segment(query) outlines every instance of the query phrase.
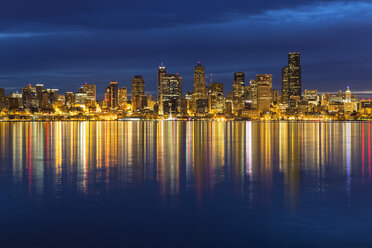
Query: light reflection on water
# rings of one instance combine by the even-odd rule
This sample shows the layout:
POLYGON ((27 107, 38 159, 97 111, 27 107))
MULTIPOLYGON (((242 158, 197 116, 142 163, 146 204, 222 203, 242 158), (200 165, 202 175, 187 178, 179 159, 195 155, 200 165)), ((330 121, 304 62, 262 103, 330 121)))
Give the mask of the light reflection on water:
MULTIPOLYGON (((312 122, 230 122, 130 121, 110 122, 34 122, 0 123, 0 178, 8 201, 35 202, 41 210, 46 205, 64 204, 71 201, 71 194, 77 199, 88 199, 117 201, 122 192, 135 192, 156 198, 160 203, 155 208, 172 209, 182 208, 185 204, 194 204, 190 213, 206 205, 219 210, 233 206, 214 205, 217 199, 226 199, 236 206, 244 206, 250 214, 260 213, 265 216, 264 209, 279 209, 275 219, 289 213, 293 215, 302 214, 314 207, 322 214, 327 215, 330 205, 337 204, 336 212, 348 213, 344 209, 360 205, 363 197, 370 196, 371 188, 371 126, 369 122, 340 122, 334 123, 312 122)), ((372 207, 369 199, 363 207, 372 207)), ((270 231, 274 237, 279 231, 270 231)), ((308 221, 304 216, 299 221, 308 221)), ((340 221, 335 216, 333 221, 340 221)))

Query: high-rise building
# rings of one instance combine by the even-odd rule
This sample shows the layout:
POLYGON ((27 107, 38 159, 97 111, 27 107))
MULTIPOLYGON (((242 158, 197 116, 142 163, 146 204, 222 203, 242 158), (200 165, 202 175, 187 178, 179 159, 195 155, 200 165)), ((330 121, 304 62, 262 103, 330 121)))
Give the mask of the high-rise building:
POLYGON ((91 102, 93 103, 96 102, 96 86, 95 84, 91 84, 85 83, 83 86, 83 92, 86 93, 86 99, 91 102))
POLYGON ((345 93, 345 102, 351 102, 352 96, 351 92, 348 86, 347 89, 345 93))
POLYGON ((258 103, 257 104, 257 108, 261 113, 264 112, 268 111, 270 109, 271 97, 271 92, 270 85, 266 84, 258 84, 257 87, 257 99, 258 103))
POLYGON ((221 83, 211 83, 211 84, 209 87, 208 97, 209 111, 212 114, 224 113, 225 109, 225 101, 223 91, 223 84, 221 83))
POLYGON ((257 104, 258 100, 257 97, 257 81, 255 80, 250 80, 251 99, 251 105, 252 109, 257 109, 257 104))
POLYGON ((43 95, 43 89, 44 85, 42 84, 36 84, 36 95, 38 103, 38 108, 41 108, 43 95))
POLYGON ((76 96, 75 99, 75 104, 82 106, 85 106, 87 102, 88 98, 86 93, 81 92, 77 92, 75 96, 76 96))
POLYGON ((194 96, 195 100, 202 99, 206 99, 205 77, 205 68, 198 61, 198 63, 194 68, 194 96))
POLYGON ((60 90, 56 89, 48 89, 47 91, 48 93, 50 106, 51 104, 53 107, 54 103, 56 103, 58 100, 58 91, 60 90))
POLYGON ((49 103, 49 94, 47 90, 43 90, 41 93, 41 101, 39 105, 39 108, 42 110, 47 110, 51 108, 51 105, 49 103))
POLYGON ((105 100, 108 108, 115 109, 118 107, 118 82, 112 81, 114 82, 110 82, 109 86, 106 87, 105 100))
POLYGON ((244 72, 236 72, 234 73, 233 90, 233 108, 234 112, 236 112, 244 108, 244 103, 243 99, 244 93, 245 80, 245 76, 244 72))
POLYGON ((182 77, 177 74, 171 74, 163 73, 160 79, 161 80, 160 91, 160 97, 159 101, 160 107, 160 114, 180 113, 181 108, 182 92, 182 77))
POLYGON ((73 92, 66 92, 65 95, 65 105, 68 107, 74 107, 75 103, 75 96, 73 92))
POLYGON ((161 94, 161 80, 162 74, 163 76, 166 72, 166 67, 162 65, 158 67, 157 81, 158 85, 158 99, 160 102, 161 94))
POLYGON ((289 97, 289 85, 288 81, 289 73, 288 66, 287 66, 283 68, 282 73, 282 102, 284 103, 288 103, 289 97))
POLYGON ((36 95, 36 88, 32 85, 30 84, 28 85, 22 89, 22 98, 23 104, 22 104, 24 109, 30 109, 28 110, 34 109, 38 107, 38 99, 36 95))
POLYGON ((272 99, 272 75, 270 74, 258 74, 257 77, 256 81, 257 85, 257 108, 260 112, 264 112, 269 110, 272 99))
POLYGON ((142 109, 144 100, 142 96, 146 95, 145 94, 144 85, 144 80, 142 76, 138 75, 137 75, 133 78, 132 83, 132 94, 131 92, 133 111, 138 111, 142 109))
POLYGON ((127 89, 126 87, 122 87, 122 88, 118 90, 118 104, 120 108, 126 107, 125 106, 127 102, 127 89))
POLYGON ((7 107, 6 106, 5 90, 2 88, 0 88, 0 110, 3 108, 7 107))
POLYGON ((298 52, 293 52, 288 54, 288 81, 289 89, 288 87, 289 97, 295 96, 298 97, 301 97, 301 70, 300 57, 300 53, 298 52))
POLYGON ((269 86, 271 92, 272 90, 272 74, 258 74, 256 80, 258 85, 261 84, 265 84, 269 86))

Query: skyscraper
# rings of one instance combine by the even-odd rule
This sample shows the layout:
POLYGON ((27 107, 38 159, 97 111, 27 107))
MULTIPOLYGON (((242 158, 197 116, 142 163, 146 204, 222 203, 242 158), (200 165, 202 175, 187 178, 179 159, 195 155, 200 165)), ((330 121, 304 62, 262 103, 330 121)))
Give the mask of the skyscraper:
POLYGON ((44 85, 42 84, 36 84, 36 95, 38 103, 38 108, 41 108, 43 97, 43 89, 44 85))
POLYGON ((5 98, 6 100, 5 95, 5 90, 2 88, 0 88, 0 111, 3 107, 4 109, 6 104, 5 98))
POLYGON ((105 99, 107 102, 107 107, 114 109, 118 107, 118 82, 110 82, 110 85, 106 87, 106 92, 105 99))
POLYGON ((236 72, 234 73, 233 90, 233 106, 234 112, 241 110, 244 106, 243 96, 244 96, 245 76, 244 72, 236 72))
POLYGON ((144 84, 144 80, 142 76, 138 75, 137 75, 133 78, 132 83, 132 94, 131 92, 133 111, 137 111, 142 109, 143 107, 141 103, 143 102, 143 96, 145 95, 144 84))
POLYGON ((73 107, 75 104, 75 96, 73 92, 66 92, 65 95, 65 105, 68 107, 73 107))
POLYGON ((269 110, 272 99, 272 75, 270 74, 258 74, 257 77, 256 81, 257 85, 257 108, 260 112, 264 112, 269 110))
POLYGON ((288 103, 289 97, 289 86, 288 82, 289 78, 289 70, 288 66, 287 66, 283 68, 282 73, 282 102, 284 103, 288 103))
POLYGON ((198 63, 194 68, 194 96, 195 100, 202 99, 206 99, 205 77, 205 68, 198 61, 198 63))
POLYGON ((177 74, 171 74, 163 73, 161 77, 160 96, 161 94, 160 100, 159 98, 160 108, 160 113, 162 114, 179 113, 181 109, 182 89, 182 77, 177 74))
POLYGON ((271 93, 270 86, 267 84, 258 84, 257 87, 257 99, 258 97, 257 109, 261 112, 265 112, 269 110, 270 109, 271 97, 271 93))
POLYGON ((23 108, 26 109, 30 109, 37 108, 38 104, 38 100, 36 94, 36 88, 32 85, 30 84, 28 85, 22 89, 22 94, 23 108))
POLYGON ((91 84, 85 83, 83 86, 83 92, 86 93, 87 97, 86 95, 87 100, 93 102, 91 103, 96 102, 96 86, 95 84, 91 84))
POLYGON ((119 107, 123 108, 126 105, 127 101, 127 89, 126 87, 122 87, 122 88, 118 90, 118 103, 119 107))
POLYGON ((162 65, 158 67, 157 81, 158 85, 158 99, 160 102, 161 94, 161 79, 162 75, 166 73, 166 67, 162 65))
POLYGON ((209 107, 209 112, 212 114, 224 113, 225 109, 225 101, 223 91, 223 84, 221 83, 211 83, 211 85, 209 87, 208 101, 209 107))
POLYGON ((257 81, 255 80, 250 80, 250 86, 251 94, 251 98, 252 104, 251 102, 252 109, 256 109, 257 107, 257 81))
POLYGON ((301 97, 301 70, 300 57, 300 53, 298 52, 293 52, 288 54, 288 83, 289 87, 288 90, 289 94, 289 98, 294 96, 297 97, 301 97))

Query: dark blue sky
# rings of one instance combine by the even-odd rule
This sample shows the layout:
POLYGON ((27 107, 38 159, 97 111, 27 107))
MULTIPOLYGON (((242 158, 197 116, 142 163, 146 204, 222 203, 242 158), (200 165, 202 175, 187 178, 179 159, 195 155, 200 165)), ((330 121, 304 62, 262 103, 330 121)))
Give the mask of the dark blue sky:
POLYGON ((108 81, 118 81, 120 85, 130 87, 133 76, 137 74, 143 75, 146 89, 149 93, 156 90, 156 67, 162 62, 166 65, 169 72, 179 72, 184 78, 184 91, 192 90, 193 67, 199 60, 205 66, 208 74, 213 73, 213 81, 225 83, 225 92, 231 90, 233 71, 245 71, 247 76, 247 81, 258 73, 273 73, 274 88, 280 88, 280 71, 287 62, 287 52, 292 51, 300 51, 302 57, 303 89, 317 88, 324 91, 343 89, 350 84, 352 90, 372 90, 372 1, 353 1, 259 0, 201 1, 193 0, 181 1, 147 0, 77 1, 0 0, 0 87, 6 88, 8 93, 15 89, 21 89, 26 83, 42 82, 48 87, 76 91, 83 82, 97 83, 101 96, 108 81))

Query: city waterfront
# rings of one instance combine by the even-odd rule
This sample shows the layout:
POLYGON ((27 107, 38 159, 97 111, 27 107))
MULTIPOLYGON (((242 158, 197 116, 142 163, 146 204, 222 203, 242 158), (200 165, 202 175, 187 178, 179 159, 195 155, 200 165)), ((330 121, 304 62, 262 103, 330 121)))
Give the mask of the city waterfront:
POLYGON ((72 122, 0 122, 0 240, 4 247, 18 246, 41 247, 80 245, 93 247, 97 246, 198 247, 260 246, 275 247, 330 247, 334 246, 355 247, 367 247, 372 241, 372 213, 371 122, 240 122, 196 121, 134 121, 72 122))

